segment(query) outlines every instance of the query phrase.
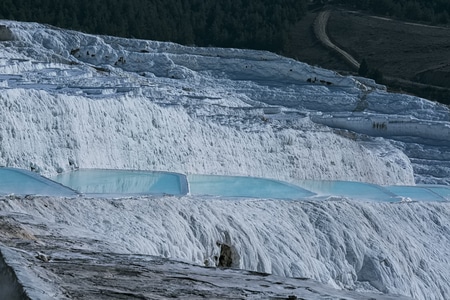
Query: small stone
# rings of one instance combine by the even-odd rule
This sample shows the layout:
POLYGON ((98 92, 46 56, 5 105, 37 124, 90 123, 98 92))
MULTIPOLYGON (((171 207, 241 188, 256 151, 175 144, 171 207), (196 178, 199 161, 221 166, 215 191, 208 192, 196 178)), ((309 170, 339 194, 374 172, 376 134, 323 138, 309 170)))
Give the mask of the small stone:
POLYGON ((38 252, 38 255, 37 253, 36 258, 44 262, 48 262, 50 261, 50 257, 42 253, 38 252))

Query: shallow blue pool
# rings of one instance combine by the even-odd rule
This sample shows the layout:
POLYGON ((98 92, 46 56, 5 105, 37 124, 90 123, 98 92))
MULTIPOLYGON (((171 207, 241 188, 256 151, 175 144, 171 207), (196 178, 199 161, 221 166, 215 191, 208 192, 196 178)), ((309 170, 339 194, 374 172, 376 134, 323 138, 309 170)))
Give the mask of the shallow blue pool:
POLYGON ((365 200, 381 202, 396 202, 406 199, 417 201, 450 201, 450 186, 430 185, 404 186, 382 186, 360 182, 304 180, 295 185, 280 181, 262 178, 239 176, 201 175, 186 175, 177 173, 149 171, 94 169, 83 169, 58 175, 52 178, 54 181, 27 170, 8 168, 0 168, 0 195, 10 194, 27 195, 71 196, 82 194, 92 194, 106 196, 167 194, 172 195, 209 195, 228 198, 232 197, 251 198, 296 200, 319 196, 318 199, 331 196, 343 197, 356 200, 365 200))
POLYGON ((390 191, 396 194, 401 197, 406 198, 417 201, 446 201, 450 200, 450 188, 439 187, 417 186, 387 186, 386 188, 390 191), (444 196, 447 195, 447 197, 444 196))
POLYGON ((370 200, 384 202, 394 202, 399 201, 398 195, 378 185, 360 182, 342 181, 333 181, 325 180, 321 181, 315 180, 304 180, 299 183, 299 185, 320 195, 339 196, 359 200, 370 200))
POLYGON ((193 195, 208 195, 228 197, 240 197, 261 198, 284 199, 299 199, 314 196, 315 193, 294 185, 274 180, 260 178, 237 176, 202 175, 188 175, 188 179, 190 187, 190 193, 193 195))
POLYGON ((60 196, 73 196, 77 195, 76 191, 50 180, 35 173, 26 170, 11 168, 0 168, 0 194, 5 195, 13 194, 20 195, 37 195, 60 196))
POLYGON ((425 185, 420 187, 424 187, 441 196, 447 201, 450 201, 450 186, 431 185, 425 185))
POLYGON ((147 171, 125 170, 86 169, 82 169, 76 171, 60 174, 52 178, 54 180, 73 189, 86 194, 160 194, 183 195, 188 194, 188 186, 185 175, 176 173, 147 171))

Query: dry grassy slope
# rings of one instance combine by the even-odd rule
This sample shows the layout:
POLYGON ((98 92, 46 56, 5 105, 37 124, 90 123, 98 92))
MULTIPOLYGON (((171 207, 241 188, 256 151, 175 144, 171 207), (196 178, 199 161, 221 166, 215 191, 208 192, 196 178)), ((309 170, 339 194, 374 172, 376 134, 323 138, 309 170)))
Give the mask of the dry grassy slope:
MULTIPOLYGON (((405 82, 399 82, 397 87, 423 97, 450 103, 450 28, 434 27, 408 23, 370 16, 359 13, 341 10, 333 10, 328 21, 327 32, 332 42, 351 54, 360 62, 365 57, 370 67, 377 68, 388 78, 397 78, 409 80, 424 84, 445 87, 446 89, 437 88, 432 90, 422 85, 413 86, 405 82)), ((337 55, 330 52, 317 41, 312 30, 312 24, 318 12, 310 12, 305 18, 298 23, 292 34, 293 40, 286 54, 313 65, 344 72, 351 71, 348 65, 337 55)), ((384 83, 389 85, 393 81, 389 81, 384 83)))
MULTIPOLYGON (((420 25, 380 18, 344 11, 333 11, 330 17, 327 28, 329 36, 342 47, 346 49, 359 59, 366 58, 369 64, 392 76, 413 80, 418 74, 426 70, 445 70, 450 71, 450 29, 420 25)), ((450 88, 450 76, 447 84, 450 88)))
POLYGON ((290 43, 288 48, 284 54, 287 56, 292 57, 300 61, 313 65, 315 65, 329 69, 343 71, 351 71, 351 69, 339 56, 334 54, 322 45, 315 36, 313 29, 313 23, 317 16, 318 12, 309 12, 303 19, 299 21, 293 29, 290 35, 291 37, 290 43))

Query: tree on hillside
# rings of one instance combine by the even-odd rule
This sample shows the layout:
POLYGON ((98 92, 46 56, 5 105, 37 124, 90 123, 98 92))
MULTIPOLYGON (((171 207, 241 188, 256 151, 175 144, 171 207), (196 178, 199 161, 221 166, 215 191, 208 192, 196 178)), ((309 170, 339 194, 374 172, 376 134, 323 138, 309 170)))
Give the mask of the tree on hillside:
POLYGON ((373 79, 378 83, 382 83, 383 79, 383 75, 381 71, 377 68, 374 69, 369 67, 369 66, 365 58, 361 61, 360 66, 357 74, 363 77, 367 77, 373 79))
POLYGON ((169 41, 190 45, 250 48, 282 52, 286 46, 287 40, 286 33, 306 14, 306 0, 132 0, 29 0, 1 0, 0 5, 0 17, 13 20, 39 22, 95 34, 103 34, 154 40, 169 41))
POLYGON ((372 70, 371 69, 368 76, 373 79, 378 83, 382 83, 383 81, 383 75, 381 71, 377 68, 372 70))
POLYGON ((359 75, 364 77, 365 76, 368 74, 369 70, 369 69, 366 59, 364 58, 361 63, 359 68, 358 73, 359 75))

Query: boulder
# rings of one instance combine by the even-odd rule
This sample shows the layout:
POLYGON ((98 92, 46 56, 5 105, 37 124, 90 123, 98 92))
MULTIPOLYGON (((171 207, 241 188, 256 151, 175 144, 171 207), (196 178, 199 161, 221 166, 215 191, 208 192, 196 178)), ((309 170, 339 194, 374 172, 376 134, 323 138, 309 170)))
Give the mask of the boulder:
POLYGON ((9 41, 14 40, 14 36, 12 32, 8 27, 4 25, 0 25, 0 41, 9 41))

